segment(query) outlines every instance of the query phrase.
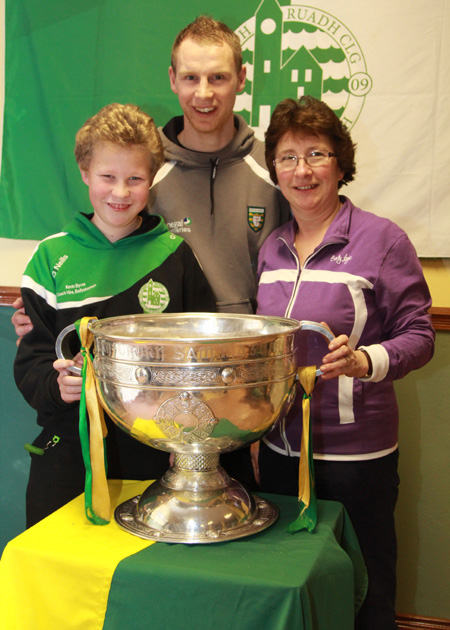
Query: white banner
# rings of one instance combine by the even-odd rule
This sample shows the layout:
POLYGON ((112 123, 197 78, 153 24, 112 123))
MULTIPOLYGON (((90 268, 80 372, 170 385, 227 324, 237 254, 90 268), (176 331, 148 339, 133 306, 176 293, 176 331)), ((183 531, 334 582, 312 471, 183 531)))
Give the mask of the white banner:
POLYGON ((344 191, 360 207, 391 219, 405 229, 422 257, 450 257, 450 169, 447 155, 450 142, 450 2, 446 0, 380 0, 376 2, 356 0, 341 2, 323 0, 306 4, 293 0, 290 4, 269 0, 262 0, 253 16, 234 30, 240 35, 243 50, 249 53, 248 69, 253 89, 238 97, 236 110, 251 111, 251 125, 259 128, 260 138, 276 103, 285 96, 296 98, 305 92, 320 97, 336 110, 351 129, 352 137, 357 144, 357 177, 344 191), (321 72, 321 84, 313 81, 315 71, 321 72), (255 94, 258 99, 259 111, 255 111, 255 94), (264 85, 263 73, 270 77, 264 85), (266 90, 266 101, 260 94, 266 90), (281 23, 281 38, 278 28, 281 23))

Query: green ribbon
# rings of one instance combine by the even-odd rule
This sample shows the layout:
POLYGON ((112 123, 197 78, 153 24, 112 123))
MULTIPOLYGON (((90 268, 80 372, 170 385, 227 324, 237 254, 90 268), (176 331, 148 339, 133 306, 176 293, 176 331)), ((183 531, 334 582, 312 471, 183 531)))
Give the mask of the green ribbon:
POLYGON ((287 531, 293 533, 305 529, 311 533, 314 532, 317 522, 317 501, 315 485, 311 427, 310 416, 310 408, 311 394, 315 385, 316 373, 316 366, 309 366, 298 369, 298 375, 300 383, 304 391, 302 404, 303 418, 303 425, 301 441, 299 471, 299 499, 300 513, 296 520, 287 527, 287 531))
POLYGON ((104 525, 110 523, 110 501, 106 475, 106 456, 105 439, 107 432, 102 409, 98 399, 93 371, 92 358, 89 349, 92 344, 92 336, 88 330, 88 324, 93 318, 84 318, 75 322, 75 327, 80 338, 81 346, 81 353, 83 357, 82 374, 82 388, 79 411, 79 431, 81 443, 82 454, 86 472, 85 483, 85 511, 87 519, 95 525, 104 525))

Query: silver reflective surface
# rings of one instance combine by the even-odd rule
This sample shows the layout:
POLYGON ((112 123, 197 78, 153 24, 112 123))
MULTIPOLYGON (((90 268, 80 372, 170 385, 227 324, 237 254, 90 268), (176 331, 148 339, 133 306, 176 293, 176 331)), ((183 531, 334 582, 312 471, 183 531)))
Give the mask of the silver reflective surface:
MULTIPOLYGON (((115 317, 92 322, 88 325, 94 336, 94 369, 101 403, 114 422, 131 436, 147 445, 174 454, 174 465, 141 495, 117 507, 115 517, 120 526, 132 534, 153 540, 190 543, 208 543, 234 539, 261 531, 272 524, 278 516, 278 509, 269 502, 252 495, 219 466, 219 454, 248 445, 264 436, 288 410, 295 396, 296 385, 295 333, 299 330, 311 330, 332 339, 331 333, 319 324, 274 317, 228 314, 184 313, 115 317)), ((56 343, 58 356, 62 357, 67 331, 63 331, 56 343)))
POLYGON ((294 353, 294 334, 301 324, 293 320, 255 316, 204 314, 181 314, 152 316, 142 315, 96 321, 90 326, 95 338, 94 367, 102 403, 108 413, 123 430, 142 442, 162 450, 187 454, 226 452, 257 440, 274 424, 289 401, 295 386, 296 369, 294 353))

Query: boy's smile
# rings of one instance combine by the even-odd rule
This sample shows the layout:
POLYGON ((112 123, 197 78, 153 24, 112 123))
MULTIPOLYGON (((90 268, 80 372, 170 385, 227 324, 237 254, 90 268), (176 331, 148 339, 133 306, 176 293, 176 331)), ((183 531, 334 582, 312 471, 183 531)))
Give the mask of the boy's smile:
POLYGON ((140 145, 121 146, 110 142, 102 142, 94 146, 89 168, 85 170, 80 169, 83 181, 89 186, 89 195, 94 211, 92 222, 112 243, 132 233, 139 226, 140 222, 138 215, 145 207, 147 202, 152 179, 150 175, 150 157, 148 149, 140 145))

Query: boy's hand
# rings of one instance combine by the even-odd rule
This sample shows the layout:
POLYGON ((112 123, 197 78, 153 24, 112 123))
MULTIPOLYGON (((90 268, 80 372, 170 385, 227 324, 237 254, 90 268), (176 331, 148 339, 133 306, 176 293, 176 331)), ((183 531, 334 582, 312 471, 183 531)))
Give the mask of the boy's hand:
POLYGON ((80 362, 79 357, 82 355, 77 355, 74 360, 64 359, 57 359, 53 364, 53 366, 59 373, 57 380, 59 387, 62 400, 67 403, 72 403, 80 400, 82 388, 82 377, 74 375, 73 373, 69 371, 69 367, 76 365, 80 366, 80 362))
POLYGON ((12 305, 16 310, 11 319, 18 337, 16 341, 16 345, 20 345, 19 344, 22 338, 25 334, 31 331, 33 327, 30 319, 25 313, 23 301, 21 297, 16 299, 12 305))

